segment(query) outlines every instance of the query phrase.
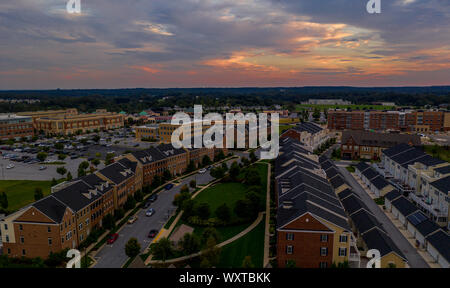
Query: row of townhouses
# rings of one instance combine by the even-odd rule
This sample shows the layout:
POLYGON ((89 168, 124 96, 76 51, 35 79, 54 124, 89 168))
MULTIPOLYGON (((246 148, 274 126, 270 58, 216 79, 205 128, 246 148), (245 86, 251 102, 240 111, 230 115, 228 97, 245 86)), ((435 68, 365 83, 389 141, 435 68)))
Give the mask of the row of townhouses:
POLYGON ((76 248, 85 240, 93 229, 102 226, 102 219, 124 205, 129 196, 133 196, 135 192, 152 183, 153 179, 156 175, 162 176, 166 168, 172 175, 178 175, 184 173, 191 160, 198 166, 204 156, 214 159, 214 149, 203 148, 186 150, 182 149, 174 149, 171 144, 164 144, 149 149, 124 155, 115 159, 113 163, 100 170, 86 176, 62 183, 53 187, 50 195, 6 217, 0 221, 0 228, 3 245, 3 253, 12 257, 38 257, 47 258, 51 252, 57 252, 67 248, 76 248))
POLYGON ((375 249, 379 251, 381 256, 380 265, 382 268, 393 267, 404 268, 408 260, 392 240, 384 229, 382 225, 377 219, 373 213, 363 201, 357 193, 353 191, 332 161, 323 156, 320 159, 321 165, 327 175, 328 179, 334 188, 347 214, 352 231, 355 238, 356 245, 360 251, 361 255, 366 255, 369 250, 375 249))
POLYGON ((291 138, 280 139, 280 154, 275 163, 275 183, 278 209, 277 214, 277 259, 279 267, 284 267, 294 264, 298 267, 310 268, 329 267, 334 264, 339 265, 347 262, 350 267, 360 267, 361 255, 365 255, 369 249, 379 249, 381 256, 381 267, 388 267, 393 264, 397 267, 404 267, 407 259, 392 241, 370 210, 346 182, 336 166, 328 158, 315 156, 299 142, 291 138))
POLYGON ((431 156, 425 153, 419 148, 403 144, 382 151, 381 164, 378 165, 379 170, 400 192, 408 198, 433 221, 440 226, 450 228, 449 224, 450 202, 450 163, 431 156))

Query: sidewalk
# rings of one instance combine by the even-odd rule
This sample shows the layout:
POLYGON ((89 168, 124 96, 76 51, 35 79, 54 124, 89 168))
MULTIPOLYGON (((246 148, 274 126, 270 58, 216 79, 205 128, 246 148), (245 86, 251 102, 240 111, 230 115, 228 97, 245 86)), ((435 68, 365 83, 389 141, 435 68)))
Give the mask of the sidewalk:
POLYGON ((263 268, 266 267, 269 263, 269 258, 270 252, 269 254, 270 244, 270 196, 271 164, 267 163, 268 168, 267 179, 266 205, 265 226, 264 247, 263 268))

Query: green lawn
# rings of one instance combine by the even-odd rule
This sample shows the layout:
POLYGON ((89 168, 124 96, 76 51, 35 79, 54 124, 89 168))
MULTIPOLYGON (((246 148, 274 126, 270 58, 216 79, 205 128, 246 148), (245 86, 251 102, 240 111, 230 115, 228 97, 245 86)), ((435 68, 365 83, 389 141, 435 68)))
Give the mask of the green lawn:
POLYGON ((350 108, 353 110, 373 109, 374 110, 391 110, 395 108, 396 107, 391 106, 375 105, 354 105, 356 104, 350 105, 323 105, 303 104, 297 104, 296 107, 296 111, 301 111, 307 108, 313 108, 311 109, 317 108, 321 110, 326 109, 343 109, 350 108))
POLYGON ((263 268, 264 244, 265 221, 263 220, 251 231, 247 234, 239 239, 223 247, 221 251, 220 261, 217 267, 220 268, 225 268, 232 267, 234 268, 241 267, 243 261, 246 256, 251 256, 252 264, 257 268, 263 268))
POLYGON ((447 162, 450 162, 450 146, 429 145, 425 145, 424 148, 425 152, 431 155, 432 156, 440 159, 447 162))
POLYGON ((6 192, 8 200, 9 205, 7 209, 13 211, 17 210, 33 202, 34 202, 34 192, 36 187, 41 187, 45 197, 50 194, 51 185, 51 181, 40 181, 18 180, 0 180, 0 190, 6 192))
POLYGON ((279 134, 281 135, 284 131, 288 130, 296 125, 279 125, 279 134))

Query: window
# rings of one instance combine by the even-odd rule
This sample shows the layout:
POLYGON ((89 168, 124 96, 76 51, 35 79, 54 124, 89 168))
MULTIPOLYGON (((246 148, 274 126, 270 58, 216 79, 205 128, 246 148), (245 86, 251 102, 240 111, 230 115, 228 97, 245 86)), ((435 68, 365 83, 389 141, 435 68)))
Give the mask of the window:
POLYGON ((51 227, 49 225, 47 228, 48 233, 52 232, 51 231, 51 227))
POLYGON ((7 250, 8 254, 11 254, 11 249, 9 247, 7 250))
POLYGON ((8 225, 6 224, 4 224, 4 229, 7 230, 8 230, 8 225))
POLYGON ((327 268, 327 264, 329 263, 326 262, 320 262, 319 264, 319 268, 327 268))
POLYGON ((6 235, 6 243, 9 243, 9 235, 6 235))
POLYGON ((340 235, 339 241, 343 243, 346 243, 348 239, 348 236, 346 235, 340 235))
POLYGON ((22 251, 22 255, 26 255, 26 250, 24 248, 22 251))
POLYGON ((321 242, 328 242, 328 235, 324 234, 322 234, 320 238, 321 242))
POLYGON ((346 256, 347 254, 347 248, 339 248, 339 256, 346 256))
POLYGON ((50 247, 52 244, 52 238, 48 238, 48 243, 50 247))
POLYGON ((24 237, 22 236, 20 236, 20 241, 23 245, 24 241, 24 237))
POLYGON ((64 243, 64 237, 61 237, 61 243, 64 243))
POLYGON ((294 240, 294 234, 292 233, 287 233, 286 236, 286 240, 294 240))
POLYGON ((20 223, 19 225, 19 230, 22 231, 23 229, 23 227, 20 223))
POLYGON ((293 247, 294 246, 288 245, 286 247, 286 253, 289 254, 293 254, 293 247))
POLYGON ((326 247, 321 247, 320 251, 320 255, 323 256, 327 256, 328 254, 328 248, 326 247))

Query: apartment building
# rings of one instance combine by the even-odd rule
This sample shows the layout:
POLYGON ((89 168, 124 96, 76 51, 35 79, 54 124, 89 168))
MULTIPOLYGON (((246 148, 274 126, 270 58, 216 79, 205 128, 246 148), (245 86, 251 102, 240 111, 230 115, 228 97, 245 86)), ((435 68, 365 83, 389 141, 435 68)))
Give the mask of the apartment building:
POLYGON ((70 109, 56 110, 35 111, 19 112, 16 114, 20 116, 25 116, 32 117, 32 120, 34 128, 37 129, 36 122, 37 124, 37 119, 44 117, 56 117, 73 116, 78 115, 78 112, 76 108, 68 108, 70 109))
POLYGON ((140 126, 135 128, 135 136, 137 141, 148 140, 153 140, 158 141, 159 139, 159 125, 154 124, 152 125, 146 125, 140 126))
POLYGON ((372 159, 377 160, 381 158, 381 154, 383 149, 389 148, 397 145, 403 143, 411 145, 421 145, 420 137, 418 135, 391 133, 380 133, 364 131, 358 131, 346 130, 342 132, 341 143, 341 157, 344 159, 372 159))
POLYGON ((408 197, 411 201, 433 221, 443 227, 449 227, 449 212, 450 200, 449 195, 450 163, 433 157, 423 152, 421 149, 402 144, 383 151, 381 163, 385 177, 393 179, 391 181, 401 193, 408 197))
POLYGON ((324 129, 318 125, 311 122, 307 122, 296 125, 292 128, 287 130, 280 135, 280 138, 284 138, 289 137, 301 142, 308 146, 312 151, 319 147, 330 138, 328 129, 324 129))
POLYGON ((347 217, 343 208, 318 161, 318 157, 302 147, 302 144, 290 138, 281 140, 280 154, 275 163, 275 183, 278 209, 277 214, 277 259, 279 267, 293 266, 305 268, 324 268, 346 262, 359 262, 359 256, 356 246, 352 244, 353 237, 347 221, 347 217))
POLYGON ((0 139, 2 140, 15 139, 19 139, 23 137, 29 137, 27 138, 33 137, 34 133, 32 117, 28 116, 21 116, 13 114, 0 114, 0 139))
POLYGON ((121 114, 109 112, 103 112, 99 111, 98 113, 86 114, 55 116, 44 116, 40 117, 35 120, 35 129, 49 135, 68 135, 77 133, 79 131, 86 133, 96 130, 104 130, 115 129, 124 127, 124 116, 121 114))
POLYGON ((328 110, 328 128, 331 130, 371 130, 382 131, 389 130, 411 132, 425 132, 446 131, 450 131, 450 112, 446 111, 426 111, 422 110, 392 111, 360 111, 328 110))

